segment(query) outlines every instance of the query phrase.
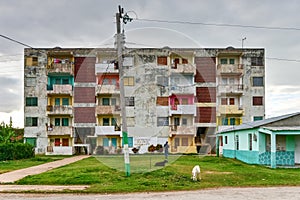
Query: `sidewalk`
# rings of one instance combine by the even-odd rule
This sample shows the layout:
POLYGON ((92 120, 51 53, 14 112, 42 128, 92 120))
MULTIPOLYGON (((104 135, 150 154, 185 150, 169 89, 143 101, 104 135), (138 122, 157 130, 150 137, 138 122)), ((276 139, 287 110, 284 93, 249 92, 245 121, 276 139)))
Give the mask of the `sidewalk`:
MULTIPOLYGON (((34 175, 38 174, 51 170, 51 169, 66 165, 89 157, 89 155, 82 155, 80 156, 75 156, 52 162, 47 163, 40 165, 27 168, 13 171, 7 173, 1 174, 0 175, 0 183, 12 183, 21 179, 29 175, 34 175)), ((0 185, 0 187, 1 189, 3 185, 0 185)))

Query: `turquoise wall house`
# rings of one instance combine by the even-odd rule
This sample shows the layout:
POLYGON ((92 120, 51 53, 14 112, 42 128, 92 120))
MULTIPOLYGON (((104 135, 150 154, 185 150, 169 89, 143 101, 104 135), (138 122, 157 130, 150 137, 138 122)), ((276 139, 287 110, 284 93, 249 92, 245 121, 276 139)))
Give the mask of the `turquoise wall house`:
POLYGON ((300 163, 300 113, 291 114, 258 121, 252 122, 233 127, 222 131, 218 133, 218 144, 219 152, 225 157, 234 158, 250 164, 255 164, 268 165, 275 169, 278 166, 293 166, 296 164, 300 163))

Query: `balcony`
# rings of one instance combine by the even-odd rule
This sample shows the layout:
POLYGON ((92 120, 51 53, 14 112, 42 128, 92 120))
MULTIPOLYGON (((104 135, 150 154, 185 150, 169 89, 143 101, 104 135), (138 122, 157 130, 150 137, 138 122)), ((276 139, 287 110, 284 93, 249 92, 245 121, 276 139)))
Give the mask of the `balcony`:
POLYGON ((170 128, 169 132, 171 136, 178 135, 191 135, 195 136, 196 134, 196 130, 195 126, 183 126, 171 125, 170 128))
POLYGON ((73 75, 74 75, 74 66, 73 62, 69 62, 55 63, 54 62, 52 63, 47 66, 47 74, 52 73, 67 73, 73 75))
POLYGON ((217 90, 218 90, 217 94, 220 95, 224 94, 228 94, 231 93, 229 94, 243 95, 243 85, 241 84, 231 85, 227 84, 229 85, 218 85, 217 90))
POLYGON ((195 87, 193 85, 189 86, 186 85, 182 86, 179 85, 175 86, 171 86, 169 92, 171 94, 195 94, 195 87))
POLYGON ((242 75, 243 73, 243 64, 219 64, 217 68, 218 69, 217 71, 218 75, 229 75, 227 74, 234 75, 242 75))
POLYGON ((119 115, 121 114, 121 110, 120 106, 96 106, 96 115, 119 115))
POLYGON ((48 86, 47 94, 64 94, 68 95, 73 96, 73 89, 72 85, 69 84, 59 85, 54 84, 51 88, 51 86, 48 86))
POLYGON ((95 70, 96 74, 101 73, 119 73, 119 71, 117 67, 114 63, 96 63, 95 66, 95 70))
POLYGON ((122 137, 122 133, 119 127, 111 126, 95 126, 95 135, 98 136, 116 135, 122 137))
POLYGON ((73 115, 73 106, 56 106, 48 105, 47 108, 47 114, 50 115, 73 115))
POLYGON ((47 129, 47 135, 50 136, 50 135, 52 136, 56 136, 61 135, 59 136, 63 135, 65 136, 67 135, 72 136, 72 134, 73 128, 70 126, 48 126, 47 129))
POLYGON ((238 115, 242 115, 244 114, 244 110, 241 106, 235 105, 220 105, 218 108, 218 114, 220 115, 231 114, 238 115))
POLYGON ((176 63, 178 64, 173 64, 171 67, 171 73, 177 73, 192 74, 196 75, 196 64, 190 64, 192 63, 184 64, 180 64, 176 63))
POLYGON ((169 109, 169 116, 174 115, 186 115, 184 114, 192 115, 196 116, 196 105, 171 105, 169 109))
POLYGON ((101 94, 120 94, 120 89, 118 85, 97 85, 96 90, 96 95, 101 94))

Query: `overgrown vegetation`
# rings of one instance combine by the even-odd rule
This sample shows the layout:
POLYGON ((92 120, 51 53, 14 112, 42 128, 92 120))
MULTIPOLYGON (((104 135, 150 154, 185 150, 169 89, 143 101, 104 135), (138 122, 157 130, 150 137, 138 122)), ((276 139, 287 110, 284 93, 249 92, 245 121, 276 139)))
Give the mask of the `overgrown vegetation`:
POLYGON ((39 175, 27 177, 16 183, 21 184, 70 185, 90 185, 90 187, 83 192, 100 193, 131 192, 160 191, 183 190, 189 190, 219 187, 267 186, 284 185, 300 185, 300 169, 271 169, 263 166, 249 165, 233 159, 205 156, 207 157, 200 157, 197 155, 188 155, 177 157, 173 162, 169 162, 166 167, 155 167, 153 162, 152 166, 155 170, 151 171, 147 170, 138 170, 139 166, 143 167, 149 160, 149 156, 139 155, 135 155, 140 162, 132 162, 132 172, 130 177, 126 177, 124 172, 118 169, 124 169, 124 163, 121 156, 111 156, 106 158, 111 160, 115 167, 109 167, 107 163, 103 164, 103 159, 92 157, 60 168, 54 169, 48 172, 39 175), (195 182, 191 180, 191 170, 195 164, 201 165, 202 176, 202 180, 195 182))

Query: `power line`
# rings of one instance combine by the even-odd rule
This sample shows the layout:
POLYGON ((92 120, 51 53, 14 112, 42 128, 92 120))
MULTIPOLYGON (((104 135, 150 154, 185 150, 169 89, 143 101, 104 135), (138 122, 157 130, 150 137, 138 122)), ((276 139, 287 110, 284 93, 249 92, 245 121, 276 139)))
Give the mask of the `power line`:
POLYGON ((9 37, 5 36, 1 34, 0 33, 0 37, 2 37, 13 42, 17 43, 30 48, 34 48, 33 47, 28 45, 16 40, 9 37))
POLYGON ((214 23, 196 22, 185 21, 173 20, 166 20, 148 19, 137 18, 133 20, 139 21, 150 22, 164 23, 175 24, 194 25, 201 25, 210 26, 225 27, 229 27, 248 28, 263 29, 274 30, 278 30, 295 31, 300 31, 300 28, 294 27, 276 27, 266 26, 248 25, 234 24, 218 23, 214 23))
POLYGON ((284 61, 296 62, 300 62, 300 60, 294 59, 289 59, 281 58, 271 57, 267 57, 265 58, 271 60, 284 61))

